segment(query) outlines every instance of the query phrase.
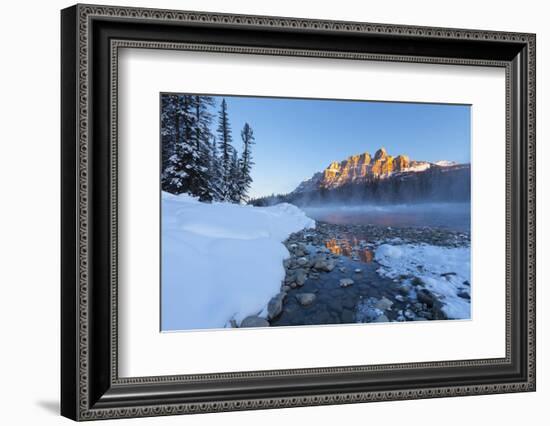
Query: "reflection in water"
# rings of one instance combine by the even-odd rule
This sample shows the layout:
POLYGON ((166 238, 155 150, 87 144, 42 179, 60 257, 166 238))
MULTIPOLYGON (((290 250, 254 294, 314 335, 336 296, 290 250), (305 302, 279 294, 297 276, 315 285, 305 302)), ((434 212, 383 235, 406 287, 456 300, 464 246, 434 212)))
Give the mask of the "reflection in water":
POLYGON ((373 259, 373 254, 372 250, 362 246, 361 242, 357 240, 354 236, 352 239, 330 239, 325 242, 326 247, 334 254, 338 255, 342 255, 356 259, 366 263, 370 263, 373 259))

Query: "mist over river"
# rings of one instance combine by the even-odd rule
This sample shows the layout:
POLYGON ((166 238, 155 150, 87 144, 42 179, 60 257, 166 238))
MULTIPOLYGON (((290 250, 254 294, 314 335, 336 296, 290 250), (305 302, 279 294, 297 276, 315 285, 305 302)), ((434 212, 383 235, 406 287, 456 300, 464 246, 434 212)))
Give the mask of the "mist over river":
POLYGON ((310 218, 318 221, 340 225, 372 225, 396 227, 429 227, 461 232, 470 232, 470 203, 423 203, 417 204, 377 205, 332 205, 324 207, 301 207, 310 218))

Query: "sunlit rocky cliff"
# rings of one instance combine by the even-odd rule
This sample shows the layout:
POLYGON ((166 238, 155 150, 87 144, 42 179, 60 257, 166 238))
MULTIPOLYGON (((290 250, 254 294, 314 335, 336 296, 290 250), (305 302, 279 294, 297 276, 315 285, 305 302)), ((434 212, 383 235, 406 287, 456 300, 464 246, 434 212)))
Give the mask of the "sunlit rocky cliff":
POLYGON ((330 202, 347 202, 351 201, 368 202, 412 202, 435 201, 470 201, 470 165, 443 160, 434 163, 412 159, 403 154, 392 156, 383 148, 379 148, 372 157, 368 152, 351 156, 344 160, 331 162, 326 168, 299 184, 297 188, 288 194, 268 197, 255 203, 259 205, 283 201, 292 202, 296 204, 320 204, 330 202))
POLYGON ((376 152, 373 157, 367 152, 357 155, 353 155, 342 161, 333 161, 323 172, 317 173, 310 179, 302 183, 294 192, 301 192, 316 189, 333 189, 350 184, 358 184, 371 182, 375 180, 387 178, 397 173, 404 172, 417 172, 424 171, 430 168, 430 162, 410 160, 407 155, 403 155, 393 156, 388 154, 384 148, 380 148, 376 152))

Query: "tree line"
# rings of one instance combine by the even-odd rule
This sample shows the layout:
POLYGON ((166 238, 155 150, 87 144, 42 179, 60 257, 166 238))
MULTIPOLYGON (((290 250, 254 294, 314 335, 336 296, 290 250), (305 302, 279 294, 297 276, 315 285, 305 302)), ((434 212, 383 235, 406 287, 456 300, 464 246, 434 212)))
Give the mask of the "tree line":
POLYGON ((333 203, 338 204, 368 203, 379 204, 431 202, 468 202, 471 198, 471 177, 469 165, 449 170, 437 167, 433 167, 425 171, 408 174, 404 176, 395 176, 387 178, 374 178, 367 182, 346 184, 332 189, 320 187, 314 190, 303 192, 292 192, 285 194, 274 194, 262 197, 249 199, 248 203, 255 206, 268 206, 285 202, 300 206, 321 206, 333 203))
POLYGON ((252 157, 252 146, 255 142, 253 130, 249 124, 245 123, 240 133, 243 146, 240 156, 233 145, 233 139, 227 104, 223 98, 216 115, 216 103, 213 97, 197 95, 163 94, 161 98, 161 129, 162 163, 161 182, 162 190, 175 194, 187 193, 198 198, 202 201, 223 201, 235 203, 246 202, 252 181, 251 172, 253 164, 252 157))

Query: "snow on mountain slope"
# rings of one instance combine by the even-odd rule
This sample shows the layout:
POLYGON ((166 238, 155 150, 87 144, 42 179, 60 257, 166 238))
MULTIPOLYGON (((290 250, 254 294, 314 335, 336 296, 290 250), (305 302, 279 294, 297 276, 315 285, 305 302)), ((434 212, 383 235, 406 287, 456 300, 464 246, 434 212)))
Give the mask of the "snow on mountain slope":
POLYGON ((439 160, 441 161, 436 161, 434 164, 441 167, 448 167, 457 165, 457 163, 453 161, 443 160, 439 160))
POLYGON ((162 192, 162 249, 161 330, 168 331, 226 327, 232 318, 238 323, 248 315, 258 314, 278 291, 285 272, 282 262, 289 254, 282 242, 292 233, 304 228, 314 227, 315 223, 294 205, 284 204, 263 208, 224 203, 203 203, 185 194, 178 196, 162 192))
POLYGON ((402 172, 421 172, 427 170, 431 167, 431 164, 427 162, 416 162, 416 164, 412 164, 408 167, 402 170, 402 172))

